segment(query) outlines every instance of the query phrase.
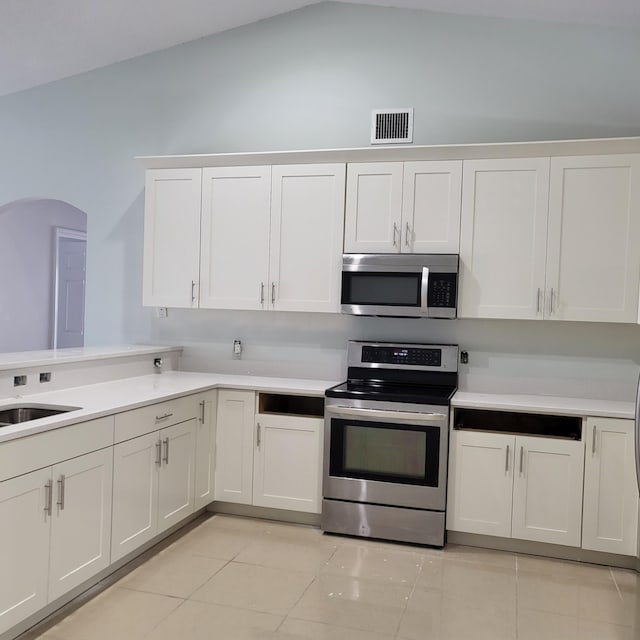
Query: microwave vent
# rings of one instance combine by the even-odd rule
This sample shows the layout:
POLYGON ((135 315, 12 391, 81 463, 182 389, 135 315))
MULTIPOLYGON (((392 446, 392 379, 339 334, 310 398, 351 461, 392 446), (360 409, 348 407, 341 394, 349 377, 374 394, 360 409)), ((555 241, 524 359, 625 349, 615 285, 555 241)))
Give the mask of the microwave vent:
POLYGON ((371 144, 410 143, 413 141, 413 108, 408 108, 404 109, 394 109, 372 110, 371 133, 371 144))

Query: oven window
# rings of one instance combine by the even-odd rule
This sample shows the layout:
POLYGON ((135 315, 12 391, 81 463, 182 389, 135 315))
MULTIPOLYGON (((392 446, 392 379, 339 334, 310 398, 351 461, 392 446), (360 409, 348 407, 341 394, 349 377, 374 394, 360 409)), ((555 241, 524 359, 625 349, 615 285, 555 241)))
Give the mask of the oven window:
POLYGON ((385 273, 369 272, 365 273, 349 272, 343 272, 342 281, 342 304, 398 306, 420 307, 420 301, 422 277, 421 273, 385 273))
POLYGON ((331 420, 330 464, 330 474, 334 476, 431 486, 438 486, 439 460, 440 428, 431 426, 411 426, 336 419, 331 420))

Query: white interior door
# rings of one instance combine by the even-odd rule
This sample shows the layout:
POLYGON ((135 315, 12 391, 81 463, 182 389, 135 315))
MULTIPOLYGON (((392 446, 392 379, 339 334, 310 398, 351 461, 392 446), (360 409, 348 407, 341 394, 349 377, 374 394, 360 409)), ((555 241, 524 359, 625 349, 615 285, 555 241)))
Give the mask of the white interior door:
POLYGON ((85 304, 86 274, 86 232, 56 228, 55 233, 55 254, 56 258, 55 273, 54 312, 53 348, 79 347, 84 345, 84 326, 85 304))

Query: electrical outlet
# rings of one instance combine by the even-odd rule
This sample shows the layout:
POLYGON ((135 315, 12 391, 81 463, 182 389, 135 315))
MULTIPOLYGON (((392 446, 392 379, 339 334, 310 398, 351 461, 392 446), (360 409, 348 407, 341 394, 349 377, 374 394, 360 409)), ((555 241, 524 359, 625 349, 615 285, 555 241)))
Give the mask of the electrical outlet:
POLYGON ((51 381, 51 372, 41 372, 39 375, 39 379, 40 383, 46 383, 51 381))
POLYGON ((236 339, 233 343, 233 354, 235 358, 240 358, 242 353, 242 343, 240 339, 236 339))
POLYGON ((157 309, 156 307, 156 312, 157 318, 162 319, 164 319, 168 317, 168 308, 164 307, 158 307, 157 309))
POLYGON ((468 364, 469 360, 469 355, 468 351, 461 351, 460 354, 460 360, 461 364, 468 364))

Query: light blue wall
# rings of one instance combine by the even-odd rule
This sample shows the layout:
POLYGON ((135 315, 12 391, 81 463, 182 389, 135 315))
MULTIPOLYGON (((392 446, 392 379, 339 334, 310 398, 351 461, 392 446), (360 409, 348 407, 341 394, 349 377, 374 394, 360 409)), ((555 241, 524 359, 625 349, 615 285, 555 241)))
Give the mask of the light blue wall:
MULTIPOLYGON (((479 142, 640 135, 640 31, 460 17, 425 12, 323 3, 272 19, 0 99, 0 204, 28 196, 62 199, 89 213, 87 343, 103 344, 159 338, 164 330, 141 305, 143 170, 134 155, 368 146, 370 109, 410 105, 415 108, 415 144, 479 142)), ((216 340, 215 323, 200 332, 201 339, 216 340)), ((191 330, 187 322, 172 329, 175 338, 191 330)), ((288 315, 277 324, 295 327, 296 316, 288 315)), ((606 343, 607 328, 599 328, 596 342, 606 343)), ((344 323, 336 334, 339 341, 352 327, 344 323)), ((253 324, 266 323, 262 336, 274 320, 260 317, 253 324)), ((402 324, 391 330, 402 334, 402 324)))

